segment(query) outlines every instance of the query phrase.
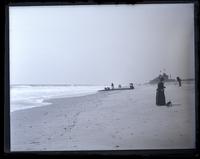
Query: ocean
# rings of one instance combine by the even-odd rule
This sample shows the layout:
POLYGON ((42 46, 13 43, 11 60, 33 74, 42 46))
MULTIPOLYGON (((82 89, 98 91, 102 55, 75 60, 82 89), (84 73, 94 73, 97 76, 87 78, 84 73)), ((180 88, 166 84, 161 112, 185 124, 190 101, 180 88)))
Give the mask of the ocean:
POLYGON ((105 86, 97 86, 69 85, 11 85, 10 88, 10 112, 11 112, 24 109, 43 106, 51 104, 52 103, 48 103, 44 100, 55 98, 75 97, 79 96, 83 96, 97 93, 98 90, 104 89, 105 86))

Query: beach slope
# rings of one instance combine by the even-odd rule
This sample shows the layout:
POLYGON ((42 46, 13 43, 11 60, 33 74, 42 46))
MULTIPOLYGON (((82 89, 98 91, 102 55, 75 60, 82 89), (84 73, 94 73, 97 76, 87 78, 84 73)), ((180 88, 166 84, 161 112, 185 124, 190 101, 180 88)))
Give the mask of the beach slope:
POLYGON ((50 151, 79 150, 103 150, 148 149, 187 149, 195 147, 195 105, 194 101, 195 93, 193 84, 187 84, 180 88, 176 85, 169 85, 165 92, 167 101, 171 100, 173 104, 173 107, 159 106, 161 107, 155 105, 155 94, 156 86, 147 85, 139 87, 133 90, 116 91, 106 92, 99 92, 95 94, 79 97, 53 99, 46 101, 53 104, 46 106, 15 111, 11 113, 11 151, 50 151))

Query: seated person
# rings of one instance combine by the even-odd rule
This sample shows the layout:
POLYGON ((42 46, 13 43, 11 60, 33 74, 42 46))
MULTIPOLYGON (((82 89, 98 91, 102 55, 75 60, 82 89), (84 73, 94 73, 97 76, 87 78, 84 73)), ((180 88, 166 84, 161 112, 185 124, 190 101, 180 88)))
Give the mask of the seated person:
POLYGON ((130 83, 130 88, 133 89, 134 89, 133 84, 134 83, 130 83))

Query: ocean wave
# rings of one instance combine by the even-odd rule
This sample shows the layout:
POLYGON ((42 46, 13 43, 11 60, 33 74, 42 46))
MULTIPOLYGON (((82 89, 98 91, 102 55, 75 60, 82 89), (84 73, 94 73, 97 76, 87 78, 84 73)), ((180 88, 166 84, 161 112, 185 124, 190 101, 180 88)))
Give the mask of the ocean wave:
POLYGON ((96 93, 99 90, 104 88, 104 86, 55 86, 51 85, 47 86, 42 86, 40 85, 36 86, 24 85, 22 86, 13 86, 10 92, 10 100, 11 106, 10 104, 11 112, 18 110, 47 105, 48 104, 43 101, 49 99, 56 98, 73 97, 78 96, 82 96, 96 93))

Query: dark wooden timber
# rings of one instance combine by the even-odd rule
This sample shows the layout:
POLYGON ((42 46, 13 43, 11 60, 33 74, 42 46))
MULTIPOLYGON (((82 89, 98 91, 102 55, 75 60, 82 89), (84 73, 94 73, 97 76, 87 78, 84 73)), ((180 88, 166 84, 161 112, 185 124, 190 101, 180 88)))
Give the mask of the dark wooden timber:
POLYGON ((101 91, 109 91, 122 90, 133 90, 135 88, 114 88, 116 89, 112 89, 104 90, 106 89, 102 90, 98 90, 101 91))

